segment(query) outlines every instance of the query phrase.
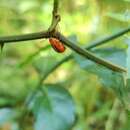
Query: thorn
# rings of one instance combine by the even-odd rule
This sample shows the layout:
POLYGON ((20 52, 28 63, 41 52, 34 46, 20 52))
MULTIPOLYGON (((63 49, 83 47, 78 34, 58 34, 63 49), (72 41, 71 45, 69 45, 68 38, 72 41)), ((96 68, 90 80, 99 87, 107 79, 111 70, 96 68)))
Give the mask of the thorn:
POLYGON ((4 43, 0 43, 1 51, 2 52, 3 51, 4 43))

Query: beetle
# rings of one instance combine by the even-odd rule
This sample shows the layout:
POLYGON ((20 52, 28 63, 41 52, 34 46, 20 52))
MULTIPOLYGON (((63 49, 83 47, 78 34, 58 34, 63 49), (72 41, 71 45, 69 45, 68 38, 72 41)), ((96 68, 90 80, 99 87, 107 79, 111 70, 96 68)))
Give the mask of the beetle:
POLYGON ((52 47, 55 51, 59 53, 63 53, 65 50, 66 49, 63 43, 58 40, 59 39, 53 38, 49 38, 49 41, 52 47))

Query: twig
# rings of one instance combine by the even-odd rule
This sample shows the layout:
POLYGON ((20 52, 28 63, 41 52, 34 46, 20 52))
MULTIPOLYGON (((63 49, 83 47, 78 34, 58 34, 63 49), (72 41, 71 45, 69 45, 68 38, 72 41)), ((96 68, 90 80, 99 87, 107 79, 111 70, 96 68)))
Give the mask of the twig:
MULTIPOLYGON (((50 37, 50 33, 47 31, 43 31, 39 32, 33 33, 21 35, 7 36, 0 37, 0 43, 5 43, 5 44, 17 42, 23 41, 34 40, 46 38, 49 38, 50 37)), ((102 39, 101 40, 90 43, 91 45, 92 43, 91 47, 91 49, 93 45, 94 47, 96 44, 101 45, 105 43, 115 39, 129 32, 130 31, 130 27, 127 28, 122 30, 116 33, 102 39)))
POLYGON ((54 0, 53 12, 53 16, 57 15, 58 13, 59 4, 59 0, 54 0))
MULTIPOLYGON (((112 71, 125 72, 127 71, 125 69, 108 62, 104 60, 97 57, 91 53, 87 51, 86 51, 78 46, 74 44, 62 35, 61 34, 57 32, 58 33, 54 33, 56 34, 56 38, 60 39, 60 40, 72 49, 76 51, 80 54, 85 56, 87 58, 99 64, 106 66, 108 68, 114 70, 112 71)), ((22 41, 33 40, 43 38, 48 38, 52 36, 50 35, 54 35, 53 33, 51 34, 50 32, 46 31, 43 32, 35 33, 24 35, 11 36, 7 37, 1 37, 0 39, 0 43, 6 43, 4 44, 13 42, 22 41)), ((118 37, 128 32, 129 30, 130 32, 130 28, 128 28, 116 34, 104 39, 103 40, 99 42, 95 42, 95 44, 91 45, 91 48, 96 45, 96 46, 104 43, 105 42, 109 41, 118 37)))
POLYGON ((53 13, 52 12, 53 16, 52 22, 48 30, 40 32, 27 34, 22 35, 8 36, 0 37, 0 44, 4 44, 3 43, 5 44, 10 43, 23 41, 34 40, 46 38, 48 38, 52 37, 52 33, 55 31, 56 27, 58 24, 60 20, 60 15, 58 15, 58 10, 59 0, 54 0, 53 13))
MULTIPOLYGON (((116 33, 109 36, 107 36, 96 41, 94 41, 90 43, 88 44, 90 45, 85 46, 85 49, 89 50, 94 48, 105 44, 112 40, 116 39, 125 34, 129 32, 130 30, 130 28, 125 28, 127 29, 124 29, 116 33)), ((32 59, 34 54, 35 57, 38 53, 39 55, 39 52, 37 52, 33 54, 27 58, 26 61, 24 61, 19 65, 25 64, 23 63, 26 62, 27 64, 28 61, 27 60, 31 58, 29 57, 32 57, 31 60, 32 59)), ((71 54, 68 56, 67 57, 71 57, 69 59, 70 61, 73 57, 73 55, 71 54)), ((42 50, 43 49, 39 50, 42 51, 42 50)), ((66 56, 65 58, 66 60, 66 56)))
MULTIPOLYGON (((90 43, 88 44, 90 45, 85 46, 85 49, 90 50, 99 46, 106 44, 112 40, 113 40, 120 37, 121 36, 129 32, 130 30, 130 28, 127 28, 123 30, 109 36, 107 36, 103 38, 99 39, 101 40, 94 41, 90 43)), ((67 56, 64 58, 64 60, 63 59, 61 60, 62 64, 59 64, 59 66, 63 64, 66 60, 65 59, 69 59, 67 61, 74 59, 73 58, 73 54, 71 54, 67 56)), ((59 67, 55 68, 56 69, 59 67)))
POLYGON ((0 43, 8 44, 9 43, 19 42, 23 41, 34 40, 46 38, 49 38, 50 36, 49 32, 47 31, 43 31, 41 32, 33 33, 21 35, 9 36, 0 37, 0 43))
POLYGON ((59 38, 61 42, 65 44, 65 45, 69 47, 73 50, 77 52, 79 54, 92 61, 98 64, 108 68, 114 71, 119 72, 127 72, 126 69, 123 68, 114 64, 103 59, 98 57, 92 53, 82 48, 76 44, 75 44, 69 40, 64 36, 60 33, 58 32, 56 32, 54 38, 55 36, 58 40, 59 38))
POLYGON ((48 30, 50 32, 56 31, 56 28, 60 20, 60 15, 58 14, 59 0, 54 0, 53 9, 52 13, 53 17, 52 16, 52 21, 51 25, 48 30))
MULTIPOLYGON (((87 50, 81 48, 77 45, 73 43, 66 38, 61 34, 55 30, 57 25, 60 20, 60 16, 58 14, 58 8, 59 2, 58 0, 54 0, 53 12, 53 16, 52 23, 48 30, 48 31, 37 33, 36 33, 25 35, 14 37, 16 36, 12 37, 4 37, 0 39, 0 43, 2 44, 6 42, 7 43, 11 42, 15 41, 13 42, 24 40, 33 40, 37 38, 48 38, 52 36, 53 36, 59 39, 65 44, 73 50, 80 54, 81 55, 91 60, 100 65, 102 65, 114 71, 121 72, 126 72, 126 70, 125 69, 121 67, 111 63, 105 60, 100 58, 88 51, 85 51, 87 50)), ((109 38, 112 39, 129 31, 130 29, 129 27, 128 29, 124 31, 126 32, 122 32, 117 35, 113 35, 113 36, 109 38)), ((108 38, 107 40, 109 40, 108 38)))
MULTIPOLYGON (((109 36, 107 36, 99 40, 95 41, 91 43, 90 44, 89 50, 90 49, 96 46, 96 47, 101 45, 105 43, 113 40, 118 38, 123 35, 129 32, 130 32, 130 27, 127 28, 122 30, 118 32, 116 32, 116 33, 109 36)), ((87 47, 88 46, 84 47, 87 48, 87 47)))

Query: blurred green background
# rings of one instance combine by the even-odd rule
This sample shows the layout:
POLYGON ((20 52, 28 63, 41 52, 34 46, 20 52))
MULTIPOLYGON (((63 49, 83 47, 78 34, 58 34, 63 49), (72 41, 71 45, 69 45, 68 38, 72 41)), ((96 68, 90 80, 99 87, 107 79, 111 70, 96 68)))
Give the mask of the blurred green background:
MULTIPOLYGON (((21 107, 27 96, 35 87, 37 83, 40 76, 45 73, 45 71, 55 63, 72 52, 68 47, 65 53, 61 54, 56 53, 50 46, 45 50, 40 49, 50 44, 47 39, 40 39, 42 40, 29 41, 10 44, 5 45, 3 51, 0 55, 0 114, 0 130, 18 130, 16 120, 7 119, 9 114, 9 110, 13 108, 13 112, 12 115, 15 116, 15 113, 19 112, 19 108, 21 107)), ((126 27, 130 24, 130 0, 60 0, 60 7, 61 21, 58 27, 59 31, 64 34, 68 37, 77 37, 77 39, 81 45, 86 45, 91 42, 118 31, 126 27)), ((73 59, 61 66, 54 72, 50 75, 46 81, 46 84, 59 84, 68 89, 72 95, 76 103, 76 108, 77 116, 76 121, 74 125, 73 130, 105 130, 106 125, 112 108, 116 98, 115 94, 111 90, 101 85, 96 76, 80 68, 80 67, 73 59)), ((3 36, 28 33, 37 32, 47 29, 51 23, 53 0, 0 0, 0 36, 3 36)), ((114 125, 114 130, 124 130, 125 112, 119 108, 117 112, 120 112, 119 120, 114 125)), ((125 35, 109 43, 108 47, 118 47, 116 46, 124 47, 124 38, 129 36, 125 35)), ((26 125, 28 130, 30 129, 30 122, 28 122, 24 124, 26 125)))

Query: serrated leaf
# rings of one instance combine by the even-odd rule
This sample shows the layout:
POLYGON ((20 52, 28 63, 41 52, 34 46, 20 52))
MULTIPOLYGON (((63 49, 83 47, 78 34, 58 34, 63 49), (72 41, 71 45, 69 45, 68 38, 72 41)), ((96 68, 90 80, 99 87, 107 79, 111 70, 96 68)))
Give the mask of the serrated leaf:
POLYGON ((35 130, 69 130, 72 126, 74 122, 75 116, 75 112, 74 103, 71 96, 67 90, 61 87, 55 87, 57 86, 50 87, 50 86, 44 89, 44 95, 40 91, 38 94, 35 98, 33 105, 33 112, 36 120, 35 125, 35 130))

